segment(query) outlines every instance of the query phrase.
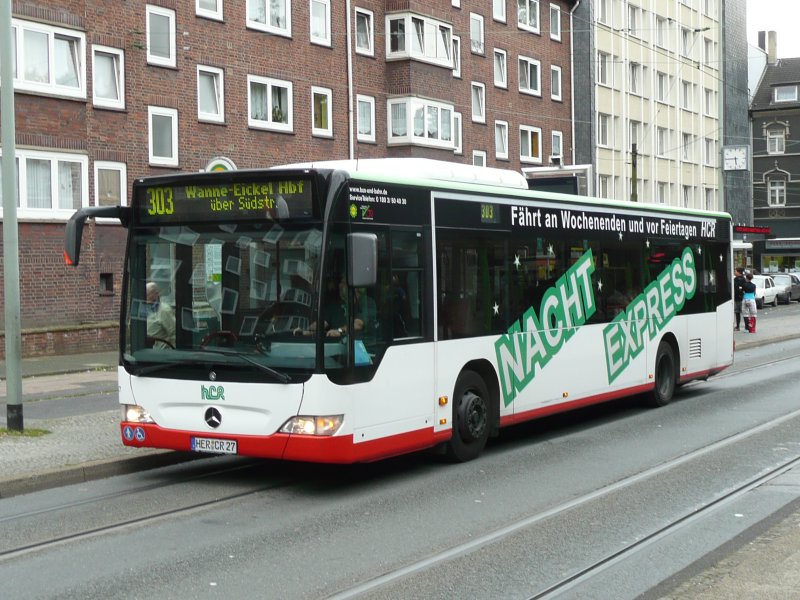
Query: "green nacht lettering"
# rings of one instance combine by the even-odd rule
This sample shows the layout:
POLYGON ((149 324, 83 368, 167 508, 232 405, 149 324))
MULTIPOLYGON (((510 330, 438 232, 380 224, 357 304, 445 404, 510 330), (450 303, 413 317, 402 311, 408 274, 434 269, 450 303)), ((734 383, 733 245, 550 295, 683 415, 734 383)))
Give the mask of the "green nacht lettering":
POLYGON ((682 310, 686 301, 694 297, 697 289, 697 277, 694 256, 690 247, 683 249, 681 257, 673 260, 645 289, 603 331, 608 380, 611 384, 640 353, 648 340, 653 341, 672 319, 676 315, 682 310))
POLYGON ((545 293, 539 309, 539 317, 533 307, 529 307, 519 320, 513 323, 506 333, 494 343, 504 403, 507 407, 514 399, 535 377, 575 333, 597 310, 590 276, 594 271, 594 259, 590 248, 545 293))

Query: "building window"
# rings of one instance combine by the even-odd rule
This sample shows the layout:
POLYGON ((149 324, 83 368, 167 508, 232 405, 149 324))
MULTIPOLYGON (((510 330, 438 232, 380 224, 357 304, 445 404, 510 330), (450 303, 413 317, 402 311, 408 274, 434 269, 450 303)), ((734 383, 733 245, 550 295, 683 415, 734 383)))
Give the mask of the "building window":
POLYGON ((786 181, 783 179, 770 179, 768 182, 768 203, 770 207, 781 206, 786 206, 786 181))
POLYGON ((461 50, 460 37, 454 35, 452 40, 453 46, 453 76, 457 78, 461 78, 461 50))
POLYGON ((471 82, 472 115, 472 122, 485 123, 485 88, 484 84, 476 82, 471 82))
POLYGON ((355 8, 356 24, 356 52, 363 55, 374 56, 374 17, 372 11, 359 8, 355 8))
POLYGON ((541 84, 540 61, 531 58, 520 56, 518 61, 519 67, 519 91, 523 93, 541 96, 541 84))
POLYGON ((798 98, 796 85, 787 85, 785 86, 776 86, 774 89, 774 102, 792 102, 797 101, 798 98))
POLYGON ((607 175, 598 175, 598 188, 597 193, 599 197, 604 198, 612 198, 613 191, 611 185, 611 177, 607 175))
POLYGON ((629 120, 629 146, 632 150, 633 145, 637 143, 638 151, 641 153, 643 149, 639 145, 640 139, 641 123, 634 120, 629 120))
POLYGON ((656 16, 656 37, 655 41, 657 46, 667 49, 669 36, 668 35, 668 22, 666 18, 658 16, 656 16))
POLYGON ((597 57, 597 82, 602 85, 610 86, 612 83, 611 57, 609 54, 602 52, 598 52, 597 57))
POLYGON ((312 95, 312 136, 332 137, 333 133, 332 128, 332 90, 326 88, 316 87, 312 87, 311 91, 312 95))
POLYGON ((505 160, 508 159, 509 152, 508 147, 508 123, 504 121, 495 121, 495 150, 496 158, 505 160))
POLYGON ((390 99, 388 103, 389 127, 389 144, 409 144, 438 147, 450 149, 454 147, 453 131, 454 125, 454 105, 415 98, 390 99))
POLYGON ((95 198, 95 206, 127 206, 127 201, 126 193, 127 183, 126 164, 117 162, 95 161, 94 166, 95 198))
POLYGON ((681 108, 688 110, 692 110, 693 106, 693 96, 694 92, 693 87, 695 86, 691 83, 686 81, 681 81, 681 108))
POLYGON ((461 113, 455 112, 453 114, 453 134, 454 154, 463 155, 462 134, 462 117, 461 113))
POLYGON ((92 45, 93 100, 93 104, 97 107, 119 109, 125 109, 125 85, 124 53, 122 50, 103 46, 92 45))
POLYGON ((507 88, 507 55, 506 51, 499 49, 494 49, 494 83, 496 87, 507 88))
POLYGON ((608 6, 609 0, 596 0, 596 10, 597 18, 598 22, 605 24, 609 24, 609 19, 610 15, 609 13, 608 6))
POLYGON ((551 99, 558 101, 562 101, 562 87, 561 83, 562 79, 562 71, 560 67, 556 66, 551 66, 551 99))
POLYGON ((682 188, 682 204, 683 208, 688 208, 692 207, 693 199, 693 191, 691 186, 684 185, 682 188))
POLYGON ((656 134, 656 154, 661 157, 665 157, 667 155, 669 147, 669 133, 667 128, 657 127, 656 134))
POLYGON ((255 29, 282 36, 291 37, 291 0, 247 0, 247 14, 246 27, 255 29))
POLYGON ((767 130, 767 149, 769 154, 783 154, 785 151, 785 130, 781 129, 782 130, 767 130))
POLYGON ((517 0, 518 27, 525 30, 538 34, 540 32, 539 9, 539 0, 517 0))
POLYGON ((492 0, 493 10, 493 20, 505 23, 506 21, 506 0, 492 0))
POLYGON ((708 89, 704 89, 704 114, 707 116, 714 116, 716 113, 716 92, 708 89))
POLYGON ((555 4, 550 4, 550 38, 557 41, 561 41, 561 7, 555 4))
POLYGON ((176 109, 148 106, 149 142, 149 164, 159 166, 178 166, 178 113, 176 109))
POLYGON ((453 68, 452 51, 452 27, 448 24, 425 17, 408 14, 393 14, 387 17, 387 29, 389 33, 387 40, 387 58, 410 58, 450 68, 453 68))
POLYGON ((610 116, 603 113, 598 113, 597 126, 597 142, 599 146, 610 147, 611 143, 610 116))
POLYGON ((74 211, 88 205, 88 160, 86 156, 61 153, 24 150, 17 148, 15 152, 16 157, 17 197, 18 214, 23 218, 69 218, 74 211))
POLYGON ((198 65, 197 70, 198 105, 198 120, 220 123, 224 122, 225 118, 224 113, 224 77, 223 70, 218 68, 198 65))
POLYGON ((717 154, 716 149, 716 140, 709 138, 704 138, 704 164, 707 166, 716 166, 716 158, 717 154))
POLYGON ((78 98, 86 98, 85 73, 85 35, 71 30, 13 19, 12 24, 12 71, 15 84, 15 89, 78 98))
POLYGON ((636 5, 628 4, 628 33, 633 36, 640 37, 639 26, 639 9, 636 5))
POLYGON ((471 50, 472 53, 480 54, 484 54, 484 23, 483 16, 474 13, 470 13, 470 28, 471 50))
POLYGON ((705 204, 704 209, 710 211, 716 210, 716 190, 712 188, 704 188, 705 204))
POLYGON ((669 184, 664 182, 657 182, 656 193, 656 199, 658 204, 668 204, 669 184))
POLYGON ((716 43, 711 40, 704 38, 704 63, 708 66, 716 68, 718 60, 716 54, 716 43))
POLYGON ((248 123, 249 127, 285 132, 291 132, 293 128, 293 87, 291 82, 252 75, 248 75, 248 123))
POLYGON ((376 142, 375 121, 375 101, 374 97, 357 95, 357 137, 358 141, 369 142, 376 142))
POLYGON ((681 53, 683 57, 692 58, 692 51, 694 43, 694 34, 691 29, 685 28, 681 28, 681 53))
POLYGON ((629 62, 629 91, 633 94, 642 95, 642 65, 634 62, 629 62))
POLYGON ((559 131, 551 131, 551 158, 562 158, 563 154, 563 133, 559 131))
POLYGON ((532 162, 541 163, 541 128, 520 125, 520 162, 532 162))
POLYGON ((690 163, 693 159, 693 143, 691 134, 686 133, 682 133, 682 160, 690 163))
MULTIPOLYGON (((327 46, 331 46, 331 25, 330 0, 310 0, 310 42, 317 44, 327 46)), ((357 42, 356 47, 358 51, 358 31, 356 38, 357 42)))
POLYGON ((175 11, 147 4, 146 13, 147 63, 158 66, 171 67, 176 67, 176 34, 175 11))
POLYGON ((223 0, 196 0, 196 15, 202 17, 222 21, 223 19, 223 0))
POLYGON ((668 103, 669 99, 669 90, 670 86, 669 81, 669 77, 667 74, 660 72, 656 72, 656 100, 660 102, 668 103))
POLYGON ((473 166, 477 166, 484 167, 486 166, 486 151, 474 150, 473 153, 473 166))

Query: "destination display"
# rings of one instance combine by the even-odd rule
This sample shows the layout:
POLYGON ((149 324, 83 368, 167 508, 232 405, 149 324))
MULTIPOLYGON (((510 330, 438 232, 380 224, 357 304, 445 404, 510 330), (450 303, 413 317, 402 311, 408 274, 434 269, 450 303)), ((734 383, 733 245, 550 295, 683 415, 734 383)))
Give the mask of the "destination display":
POLYGON ((190 184, 146 185, 139 186, 136 193, 138 221, 143 224, 163 224, 193 221, 239 220, 243 219, 252 220, 259 219, 276 220, 312 217, 312 184, 310 179, 292 178, 288 179, 249 181, 226 181, 218 183, 190 184))

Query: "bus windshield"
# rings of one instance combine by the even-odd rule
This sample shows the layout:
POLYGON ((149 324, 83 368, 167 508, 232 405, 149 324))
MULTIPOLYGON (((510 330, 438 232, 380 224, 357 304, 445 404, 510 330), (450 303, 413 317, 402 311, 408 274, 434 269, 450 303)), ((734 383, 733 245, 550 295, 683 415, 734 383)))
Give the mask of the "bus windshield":
POLYGON ((163 364, 165 377, 181 370, 165 367, 222 365, 238 372, 251 372, 267 379, 276 377, 275 373, 310 371, 315 368, 316 347, 314 337, 309 334, 318 303, 317 284, 322 236, 320 223, 306 221, 300 225, 259 220, 174 226, 137 227, 131 232, 123 325, 123 357, 130 372, 152 372, 163 364))

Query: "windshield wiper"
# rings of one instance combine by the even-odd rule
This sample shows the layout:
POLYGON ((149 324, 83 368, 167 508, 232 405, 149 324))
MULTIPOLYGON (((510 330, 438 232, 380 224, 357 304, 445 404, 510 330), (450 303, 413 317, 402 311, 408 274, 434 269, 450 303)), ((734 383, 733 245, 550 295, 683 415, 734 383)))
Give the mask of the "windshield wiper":
POLYGON ((140 367, 136 366, 135 361, 127 360, 126 366, 130 367, 130 372, 136 376, 140 376, 167 369, 195 364, 193 361, 185 361, 162 363, 154 364, 147 366, 140 367))
POLYGON ((260 370, 271 375, 280 382, 286 384, 291 381, 291 377, 288 375, 265 365, 251 358, 246 354, 236 350, 228 349, 202 347, 199 349, 203 352, 214 353, 226 356, 232 356, 240 359, 256 367, 260 370))

